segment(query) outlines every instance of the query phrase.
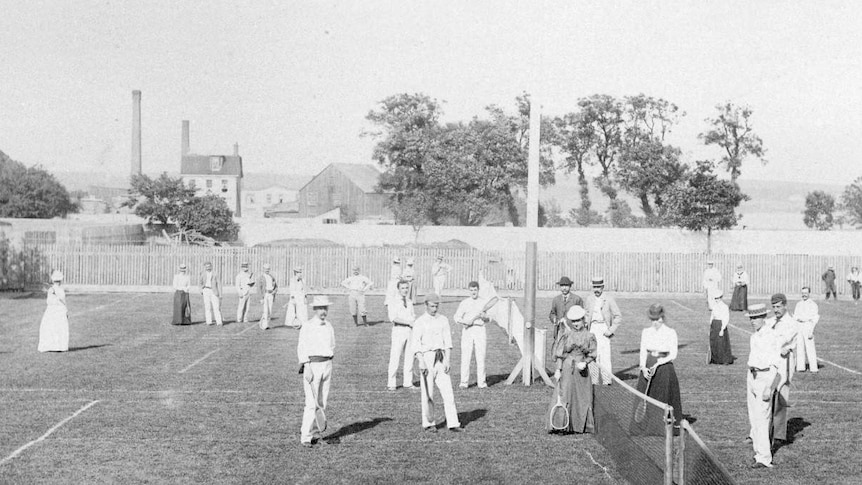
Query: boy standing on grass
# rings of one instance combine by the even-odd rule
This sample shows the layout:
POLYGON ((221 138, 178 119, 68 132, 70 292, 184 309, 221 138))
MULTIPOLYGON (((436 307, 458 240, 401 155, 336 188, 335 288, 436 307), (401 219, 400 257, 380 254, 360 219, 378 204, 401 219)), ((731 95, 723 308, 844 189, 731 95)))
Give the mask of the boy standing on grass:
POLYGON ((359 266, 353 266, 352 271, 353 275, 342 281, 341 285, 349 291, 348 298, 349 310, 353 318, 354 324, 358 327, 358 315, 362 317, 363 325, 367 326, 367 314, 365 296, 365 292, 372 287, 372 282, 366 275, 361 275, 359 266))
POLYGON ((201 275, 199 280, 205 313, 205 317, 206 325, 212 325, 214 316, 216 326, 223 326, 222 316, 220 310, 221 287, 218 275, 214 273, 212 263, 207 261, 205 264, 205 270, 201 275))
POLYGON ((335 343, 333 327, 327 319, 328 309, 331 304, 327 296, 315 296, 312 302, 314 316, 301 327, 299 332, 297 350, 298 361, 302 368, 305 402, 301 428, 301 444, 306 447, 311 447, 313 443, 313 425, 321 432, 326 428, 325 414, 321 423, 316 416, 318 407, 325 411, 327 404, 331 381, 332 361, 334 354, 335 343))
POLYGON ((443 401, 447 426, 450 431, 457 432, 461 430, 454 399, 454 394, 449 374, 450 366, 450 355, 452 347, 450 324, 447 317, 438 314, 441 297, 436 294, 429 294, 426 299, 426 312, 414 322, 410 346, 417 360, 421 376, 420 382, 421 394, 422 427, 429 432, 436 432, 436 425, 433 401, 435 384, 439 389, 443 401))
POLYGON ((489 321, 485 311, 496 303, 498 298, 494 297, 491 301, 479 297, 480 284, 476 281, 472 281, 467 285, 471 296, 460 303, 453 317, 454 322, 462 325, 461 338, 461 351, 460 388, 467 389, 470 373, 470 364, 475 347, 477 375, 477 388, 487 388, 485 366, 487 339, 485 325, 489 321))
POLYGON ((409 283, 403 280, 399 280, 396 285, 398 297, 392 298, 387 307, 389 319, 392 323, 390 356, 388 367, 387 389, 394 392, 397 388, 397 371, 403 352, 403 387, 413 389, 413 357, 410 348, 411 331, 416 319, 413 302, 408 301, 409 283))
POLYGON ((754 451, 754 461, 751 468, 773 468, 770 436, 770 423, 773 411, 773 396, 779 380, 778 368, 782 363, 779 346, 771 328, 765 321, 767 310, 765 304, 756 304, 749 307, 748 314, 754 332, 750 338, 750 353, 748 361, 747 384, 747 407, 750 424, 750 438, 754 451))

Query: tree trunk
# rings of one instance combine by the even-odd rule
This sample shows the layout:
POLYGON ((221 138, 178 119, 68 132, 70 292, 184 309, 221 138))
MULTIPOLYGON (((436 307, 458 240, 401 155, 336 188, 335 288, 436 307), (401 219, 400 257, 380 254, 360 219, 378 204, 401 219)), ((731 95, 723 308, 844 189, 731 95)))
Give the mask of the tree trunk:
POLYGON ((654 211, 650 203, 647 193, 640 193, 639 198, 641 203, 641 207, 645 215, 648 219, 654 215, 654 211))
POLYGON ((707 255, 711 255, 711 231, 712 233, 711 227, 707 227, 707 255))

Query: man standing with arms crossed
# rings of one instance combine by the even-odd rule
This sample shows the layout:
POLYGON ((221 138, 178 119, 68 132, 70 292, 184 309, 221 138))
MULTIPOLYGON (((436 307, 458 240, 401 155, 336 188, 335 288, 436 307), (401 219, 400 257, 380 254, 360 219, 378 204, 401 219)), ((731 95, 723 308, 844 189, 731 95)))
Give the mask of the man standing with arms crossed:
POLYGON ((610 339, 621 324, 621 313, 614 299, 608 295, 604 293, 604 281, 602 277, 592 277, 593 294, 588 296, 585 303, 586 321, 590 322, 589 331, 595 335, 597 343, 597 356, 596 361, 590 362, 589 367, 593 384, 598 386, 600 374, 605 385, 610 385, 612 370, 610 339))
POLYGON ((250 306, 250 294, 255 283, 253 278, 253 274, 249 272, 247 261, 241 264, 241 270, 237 275, 235 279, 235 285, 238 296, 237 312, 236 323, 247 323, 250 306))
POLYGON ((372 282, 367 276, 361 275, 359 265, 352 268, 353 275, 342 281, 341 285, 349 291, 348 298, 349 310, 353 318, 355 326, 358 326, 358 315, 361 315, 363 325, 367 326, 367 316, 365 296, 365 292, 372 287, 372 282))
POLYGON ((810 288, 806 286, 801 288, 801 301, 797 302, 794 311, 794 317, 799 323, 799 334, 797 338, 796 353, 797 351, 796 371, 803 372, 806 370, 806 362, 812 373, 818 372, 818 364, 813 333, 814 329, 820 318, 818 306, 814 301, 810 299, 810 288))
POLYGON ((438 387, 443 400, 447 426, 450 431, 461 432, 450 376, 451 331, 448 319, 438 313, 441 297, 435 293, 426 298, 426 313, 416 319, 411 338, 411 352, 415 353, 421 375, 420 386, 422 391, 421 404, 423 429, 429 432, 436 432, 436 423, 433 403, 434 387, 438 387))
POLYGON ((770 327, 776 341, 776 346, 780 348, 781 361, 778 367, 779 381, 773 406, 773 440, 785 441, 787 429, 787 409, 789 405, 790 386, 796 366, 795 348, 798 331, 798 323, 787 311, 787 300, 785 295, 780 292, 771 296, 771 304, 775 316, 766 320, 766 325, 770 327))
POLYGON ((571 288, 573 283, 568 276, 563 276, 558 283, 561 293, 553 298, 549 318, 553 330, 554 341, 556 341, 558 335, 561 327, 565 322, 568 309, 574 306, 583 306, 583 301, 578 295, 571 293, 571 288))
POLYGON ((460 388, 467 388, 470 374, 470 363, 475 346, 477 375, 477 386, 481 389, 487 388, 485 366, 485 359, 487 344, 487 338, 485 326, 488 320, 486 310, 494 306, 498 300, 497 296, 489 301, 479 297, 479 282, 472 281, 467 285, 471 296, 460 303, 453 318, 456 323, 462 325, 461 338, 461 351, 460 388))
POLYGON ((221 288, 219 278, 213 271, 211 262, 205 262, 205 271, 200 275, 199 284, 203 298, 206 325, 213 325, 213 317, 215 317, 215 323, 218 327, 223 325, 222 316, 220 310, 220 304, 221 288))
POLYGON ((408 300, 409 282, 400 279, 396 286, 399 296, 391 300, 388 306, 388 317, 393 325, 391 335, 391 346, 388 370, 387 389, 394 392, 397 387, 397 371, 403 352, 403 387, 413 389, 413 352, 410 347, 411 331, 415 320, 414 305, 408 300))
POLYGON ((259 323, 260 330, 266 330, 270 328, 270 323, 275 295, 277 294, 278 286, 275 276, 271 274, 271 266, 268 264, 263 264, 263 273, 260 278, 260 290, 262 293, 262 314, 259 323))

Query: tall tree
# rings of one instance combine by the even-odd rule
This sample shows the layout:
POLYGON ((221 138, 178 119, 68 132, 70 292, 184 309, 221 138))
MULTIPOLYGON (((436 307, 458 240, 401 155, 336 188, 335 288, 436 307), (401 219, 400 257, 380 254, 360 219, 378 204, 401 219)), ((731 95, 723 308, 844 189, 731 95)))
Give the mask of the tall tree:
POLYGON ((751 121, 752 109, 746 106, 739 107, 729 101, 715 106, 718 113, 715 117, 706 119, 711 126, 709 130, 698 135, 705 145, 718 145, 724 152, 721 162, 731 174, 731 180, 735 183, 740 174, 743 161, 752 156, 764 164, 768 162, 765 158, 766 150, 763 146, 762 139, 754 132, 751 121))
POLYGON ((177 226, 185 230, 195 230, 203 235, 219 241, 235 241, 240 227, 233 219, 233 215, 225 200, 218 196, 210 194, 202 197, 194 197, 181 207, 174 217, 177 226))
POLYGON ((805 208, 803 221, 807 227, 819 230, 828 230, 832 228, 835 223, 833 213, 836 208, 836 202, 833 196, 823 191, 814 191, 807 194, 805 202, 805 208))
POLYGON ((617 197, 618 191, 612 179, 613 170, 622 150, 623 124, 623 104, 613 96, 596 94, 590 97, 580 99, 578 103, 579 109, 593 137, 592 150, 591 155, 601 170, 600 176, 595 182, 597 186, 613 203, 617 197))
POLYGON ((66 188, 50 173, 39 167, 27 167, 23 164, 11 159, 0 151, 0 217, 19 218, 33 218, 46 219, 56 217, 64 217, 79 210, 79 206, 72 201, 66 188))
POLYGON ((582 112, 572 112, 554 119, 556 136, 554 140, 565 158, 561 167, 567 172, 575 171, 578 175, 580 207, 570 210, 570 216, 578 225, 585 226, 602 222, 603 218, 595 211, 591 209, 592 204, 589 194, 589 186, 586 174, 586 169, 590 162, 590 153, 595 141, 593 126, 588 122, 582 112))
POLYGON ((143 174, 133 174, 130 180, 131 189, 127 200, 122 203, 122 207, 133 207, 136 215, 147 219, 151 221, 155 220, 162 224, 166 224, 178 215, 181 208, 190 202, 194 196, 195 191, 185 186, 181 178, 173 178, 164 173, 155 179, 143 174))
POLYGON ((711 251, 711 235, 713 230, 729 229, 735 226, 741 217, 736 210, 742 202, 750 198, 742 193, 737 184, 730 181, 719 179, 714 172, 715 164, 710 161, 697 161, 696 167, 686 179, 676 183, 668 189, 665 201, 662 207, 663 217, 668 221, 680 227, 694 231, 707 230, 707 252, 711 251))
POLYGON ((857 177, 853 183, 847 186, 841 196, 841 206, 845 215, 844 220, 858 229, 862 229, 862 177, 857 177))

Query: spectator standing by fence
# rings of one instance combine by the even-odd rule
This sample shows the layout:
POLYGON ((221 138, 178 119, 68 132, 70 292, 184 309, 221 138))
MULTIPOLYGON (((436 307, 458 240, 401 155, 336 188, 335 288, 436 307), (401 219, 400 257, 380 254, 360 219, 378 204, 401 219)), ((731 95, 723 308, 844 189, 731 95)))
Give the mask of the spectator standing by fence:
POLYGON ((235 278, 235 285, 238 297, 236 322, 248 322, 248 316, 250 308, 250 295, 255 284, 253 274, 249 270, 249 264, 246 262, 242 262, 240 271, 235 278))
POLYGON ((372 287, 373 283, 367 276, 360 274, 360 267, 355 265, 352 269, 352 275, 342 281, 341 285, 348 290, 348 306, 355 325, 358 326, 358 317, 361 316, 363 324, 367 326, 367 316, 365 292, 372 287))
POLYGON ((207 325, 212 325, 214 321, 217 326, 223 325, 222 317, 220 309, 221 285, 218 275, 213 271, 211 262, 205 262, 205 270, 201 275, 199 282, 203 299, 204 310, 205 314, 205 321, 207 325))
POLYGON ((285 325, 295 328, 299 328, 307 321, 308 317, 307 300, 308 288, 304 280, 302 267, 296 267, 293 269, 294 275, 289 282, 289 300, 286 307, 285 325))
POLYGON ((708 363, 713 364, 728 365, 733 363, 733 359, 728 330, 730 315, 729 309, 722 299, 724 293, 720 288, 711 290, 714 301, 710 318, 709 343, 709 352, 708 363))
POLYGON ((597 356, 596 361, 590 363, 589 367, 593 384, 598 385, 601 380, 606 386, 611 384, 612 365, 610 340, 620 325, 622 319, 619 307, 611 296, 604 293, 605 284, 603 277, 592 277, 593 294, 589 295, 585 302, 586 320, 590 321, 589 330, 595 335, 597 343, 597 356))
POLYGON ((389 357, 387 386, 388 390, 395 391, 397 387, 397 375, 398 367, 403 355, 403 388, 413 388, 413 353, 410 347, 411 330, 416 319, 413 304, 406 299, 410 287, 406 281, 400 280, 395 284, 400 297, 389 302, 388 309, 388 318, 392 322, 390 358, 389 357))
POLYGON ((271 266, 268 264, 263 264, 263 272, 260 278, 259 286, 262 297, 261 301, 262 305, 262 310, 261 317, 258 323, 261 330, 266 330, 271 328, 270 323, 273 311, 275 297, 278 291, 278 286, 276 277, 271 272, 271 266))
POLYGON ((797 355, 796 370, 803 373, 806 369, 806 362, 812 373, 818 372, 818 364, 813 331, 820 318, 818 305, 814 301, 810 299, 810 287, 803 287, 801 291, 801 299, 794 308, 793 316, 799 323, 799 332, 796 349, 797 355))
POLYGON ((852 295, 854 302, 854 304, 858 304, 860 297, 860 287, 862 287, 862 276, 858 267, 852 267, 847 279, 848 283, 851 285, 852 295))
POLYGON ((384 297, 384 305, 389 306, 391 302, 396 302, 400 299, 399 295, 398 284, 401 279, 402 270, 400 257, 395 256, 390 266, 390 273, 386 288, 386 293, 384 297))
POLYGON ((452 266, 444 262, 444 255, 438 255, 435 262, 432 266, 432 281, 434 292, 442 297, 443 291, 445 289, 447 278, 453 269, 452 266))
POLYGON ((714 303, 711 291, 712 290, 720 288, 722 277, 720 271, 714 267, 714 261, 710 259, 707 263, 707 268, 704 272, 702 285, 706 295, 708 307, 711 311, 714 303))
POLYGON ((837 293, 835 284, 836 276, 833 265, 830 265, 821 277, 825 287, 825 299, 828 303, 830 294, 834 297, 832 298, 837 301, 837 293))
POLYGON ((408 300, 414 304, 416 303, 416 297, 417 291, 416 291, 414 259, 410 258, 406 260, 406 265, 403 269, 401 276, 401 279, 408 282, 409 286, 408 295, 408 300))
POLYGON ((190 277, 187 271, 187 267, 185 263, 181 263, 178 269, 178 273, 174 275, 173 286, 175 291, 173 302, 173 312, 171 324, 176 325, 187 325, 191 323, 191 312, 189 294, 191 283, 190 277))
POLYGON ((52 284, 47 293, 47 307, 43 315, 40 326, 38 348, 38 352, 64 352, 69 350, 69 330, 68 311, 66 303, 65 290, 61 287, 64 276, 62 272, 56 270, 50 275, 52 284))
POLYGON ((730 307, 729 307, 731 311, 746 311, 748 307, 748 299, 747 297, 750 280, 748 273, 743 268, 742 264, 738 264, 733 283, 734 287, 730 307))
POLYGON ((568 309, 575 305, 583 307, 583 300, 577 295, 571 293, 571 288, 573 283, 568 276, 562 276, 558 284, 561 293, 553 298, 549 315, 549 320, 553 330, 554 341, 556 341, 563 324, 565 324, 568 309))

